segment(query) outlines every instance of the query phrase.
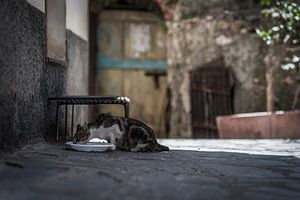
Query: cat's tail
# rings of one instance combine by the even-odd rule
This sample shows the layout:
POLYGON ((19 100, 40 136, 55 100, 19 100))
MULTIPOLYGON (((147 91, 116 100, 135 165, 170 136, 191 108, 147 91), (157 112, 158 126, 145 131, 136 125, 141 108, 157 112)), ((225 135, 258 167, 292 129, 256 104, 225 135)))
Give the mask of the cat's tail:
POLYGON ((158 143, 157 144, 157 149, 155 150, 160 151, 169 151, 169 147, 162 145, 158 143))

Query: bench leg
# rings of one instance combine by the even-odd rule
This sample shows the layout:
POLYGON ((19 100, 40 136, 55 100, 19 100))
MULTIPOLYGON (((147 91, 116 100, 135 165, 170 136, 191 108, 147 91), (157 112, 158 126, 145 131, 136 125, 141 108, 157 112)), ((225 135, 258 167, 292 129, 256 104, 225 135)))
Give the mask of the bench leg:
POLYGON ((129 116, 129 103, 125 104, 124 103, 125 117, 128 118, 129 116))
POLYGON ((74 121, 74 104, 72 104, 72 113, 71 126, 71 132, 72 136, 71 134, 72 138, 74 135, 73 129, 74 121))
POLYGON ((68 135, 67 134, 67 127, 68 129, 67 122, 68 110, 68 106, 66 103, 65 108, 65 139, 66 139, 68 135))
POLYGON ((59 130, 58 118, 59 112, 59 105, 60 107, 59 103, 56 107, 56 141, 58 141, 59 137, 58 139, 59 136, 59 132, 58 134, 59 130))

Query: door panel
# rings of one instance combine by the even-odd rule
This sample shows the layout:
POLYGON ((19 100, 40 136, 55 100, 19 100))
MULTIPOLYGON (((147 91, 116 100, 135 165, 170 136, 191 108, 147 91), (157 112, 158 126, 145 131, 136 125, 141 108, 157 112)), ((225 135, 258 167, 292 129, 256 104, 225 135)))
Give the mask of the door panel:
POLYGON ((149 23, 135 22, 126 22, 125 27, 125 58, 133 58, 142 59, 140 58, 148 59, 155 58, 155 49, 153 45, 154 45, 152 40, 155 38, 153 37, 154 31, 154 27, 153 25, 149 23))
MULTIPOLYGON (((165 51, 165 33, 162 28, 162 21, 155 14, 130 11, 105 11, 99 16, 98 27, 98 34, 97 73, 97 95, 118 95, 127 96, 131 99, 130 108, 130 117, 138 119, 144 122, 154 129, 158 136, 165 136, 164 126, 167 82, 165 74, 166 70, 165 51)), ((114 106, 101 106, 99 112, 111 112, 116 115, 123 115, 122 108, 114 106)))
POLYGON ((114 21, 116 22, 101 22, 98 28, 97 35, 98 46, 99 52, 103 57, 120 58, 122 57, 122 22, 118 22, 114 21))
POLYGON ((124 94, 130 97, 132 101, 131 112, 131 117, 142 120, 154 129, 156 133, 162 136, 165 134, 164 131, 163 122, 165 118, 166 90, 167 84, 167 80, 165 76, 159 77, 159 86, 157 89, 155 86, 155 80, 150 76, 145 76, 145 72, 141 70, 135 71, 124 71, 124 76, 127 77, 124 81, 124 94))

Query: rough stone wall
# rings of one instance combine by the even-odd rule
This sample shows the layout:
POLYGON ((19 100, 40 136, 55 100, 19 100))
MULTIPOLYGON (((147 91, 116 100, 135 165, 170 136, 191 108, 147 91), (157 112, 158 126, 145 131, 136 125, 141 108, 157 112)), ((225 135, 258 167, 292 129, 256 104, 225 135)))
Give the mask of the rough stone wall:
POLYGON ((179 1, 174 8, 173 20, 167 22, 168 28, 168 57, 168 79, 172 97, 171 102, 172 109, 171 113, 171 136, 192 137, 191 124, 191 111, 189 85, 190 87, 189 71, 219 58, 223 57, 225 61, 225 65, 232 68, 236 78, 234 104, 234 108, 236 113, 247 112, 260 111, 264 110, 265 104, 265 85, 264 74, 263 61, 262 47, 253 30, 253 24, 259 15, 254 6, 254 10, 249 8, 255 4, 244 5, 251 14, 240 13, 238 1, 197 1, 188 0, 190 1, 179 1), (181 14, 190 12, 183 18, 181 14))
POLYGON ((188 18, 199 17, 213 16, 217 16, 217 18, 222 18, 224 12, 240 18, 247 18, 247 20, 256 20, 258 15, 253 14, 259 12, 259 8, 260 0, 210 0, 205 1, 201 0, 154 0, 159 6, 163 14, 166 21, 176 21, 188 18))
POLYGON ((54 120, 54 110, 52 105, 48 104, 48 97, 69 94, 87 94, 87 81, 88 59, 87 42, 82 40, 71 32, 68 32, 68 56, 70 61, 68 66, 64 66, 46 61, 46 43, 45 14, 30 5, 26 1, 18 0, 12 0, 10 1, 0 1, 0 31, 1 35, 0 40, 0 150, 8 150, 14 147, 31 142, 41 141, 46 136, 53 137, 55 133, 54 120), (83 75, 78 76, 77 72, 83 75))

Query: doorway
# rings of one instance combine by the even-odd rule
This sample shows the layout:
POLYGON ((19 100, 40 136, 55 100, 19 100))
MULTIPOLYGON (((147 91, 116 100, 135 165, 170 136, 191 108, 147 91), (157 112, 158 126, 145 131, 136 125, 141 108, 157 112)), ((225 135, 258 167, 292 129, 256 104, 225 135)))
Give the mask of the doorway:
POLYGON ((193 137, 198 138, 217 138, 218 134, 216 122, 216 117, 220 115, 227 115, 233 113, 233 88, 234 82, 233 75, 229 67, 225 66, 223 59, 219 59, 214 61, 196 69, 190 71, 190 80, 191 108, 192 127, 193 133, 193 137))

